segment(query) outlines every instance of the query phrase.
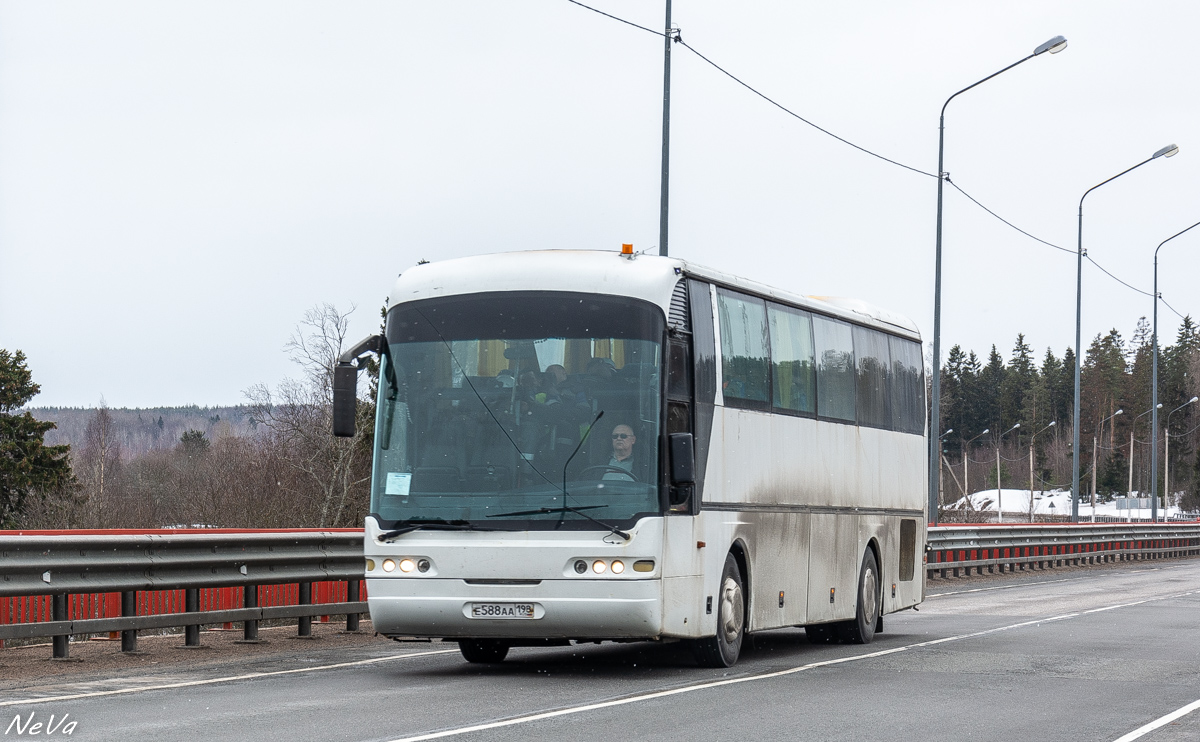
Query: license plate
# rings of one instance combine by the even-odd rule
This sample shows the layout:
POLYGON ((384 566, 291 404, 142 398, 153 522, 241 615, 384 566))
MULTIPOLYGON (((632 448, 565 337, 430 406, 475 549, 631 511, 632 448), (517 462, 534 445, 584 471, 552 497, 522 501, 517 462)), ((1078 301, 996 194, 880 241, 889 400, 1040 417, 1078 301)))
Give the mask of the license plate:
POLYGON ((534 604, 518 603, 472 603, 470 616, 474 618, 495 619, 534 619, 534 604))

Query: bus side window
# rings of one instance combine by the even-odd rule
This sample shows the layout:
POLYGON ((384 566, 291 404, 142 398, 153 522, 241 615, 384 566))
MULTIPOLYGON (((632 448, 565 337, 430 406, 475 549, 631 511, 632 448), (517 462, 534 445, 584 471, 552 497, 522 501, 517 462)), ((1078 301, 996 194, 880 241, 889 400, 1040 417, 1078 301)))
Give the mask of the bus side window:
POLYGON ((770 408, 771 393, 769 347, 765 302, 760 298, 719 289, 718 300, 720 328, 723 393, 728 406, 756 409, 770 408))
POLYGON ((891 394, 893 429, 902 432, 919 435, 924 433, 926 413, 924 399, 924 389, 923 368, 920 344, 893 336, 889 338, 893 371, 891 375, 891 394))
POLYGON ((853 330, 853 337, 856 366, 856 401, 857 421, 858 425, 892 430, 892 411, 889 396, 889 378, 890 356, 888 336, 876 330, 855 326, 853 330))
POLYGON ((813 324, 817 363, 817 408, 819 417, 855 422, 855 362, 851 326, 847 323, 817 315, 813 315, 813 324))

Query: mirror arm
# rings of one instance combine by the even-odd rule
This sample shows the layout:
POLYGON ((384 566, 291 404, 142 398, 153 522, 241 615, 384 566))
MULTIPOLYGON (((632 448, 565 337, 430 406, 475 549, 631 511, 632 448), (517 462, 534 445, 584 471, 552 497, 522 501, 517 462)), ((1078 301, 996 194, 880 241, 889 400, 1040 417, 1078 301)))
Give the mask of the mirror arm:
POLYGON ((343 353, 339 358, 338 365, 348 365, 355 362, 360 358, 368 353, 380 354, 384 339, 382 335, 377 334, 367 337, 343 353))

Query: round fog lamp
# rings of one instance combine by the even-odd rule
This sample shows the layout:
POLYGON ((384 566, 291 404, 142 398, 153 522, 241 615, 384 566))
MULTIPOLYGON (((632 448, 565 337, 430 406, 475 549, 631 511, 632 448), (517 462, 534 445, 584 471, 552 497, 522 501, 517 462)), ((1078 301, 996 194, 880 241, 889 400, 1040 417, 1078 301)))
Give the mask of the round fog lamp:
POLYGON ((431 565, 428 559, 420 559, 417 563, 417 568, 419 572, 423 573, 427 572, 430 568, 431 565))
POLYGON ((619 574, 623 572, 625 568, 623 562, 617 560, 612 563, 611 567, 611 571, 615 574, 619 574))
POLYGON ((600 574, 605 573, 607 566, 605 562, 600 560, 595 560, 592 565, 592 568, 595 573, 600 574))
POLYGON ((583 560, 577 560, 574 564, 574 570, 579 574, 584 574, 587 570, 587 563, 583 560))
POLYGON ((399 567, 401 571, 405 573, 409 573, 413 571, 416 566, 415 562, 411 559, 406 558, 399 563, 399 567))
POLYGON ((391 572, 395 570, 396 566, 395 561, 389 558, 384 560, 382 564, 383 571, 387 572, 391 572))

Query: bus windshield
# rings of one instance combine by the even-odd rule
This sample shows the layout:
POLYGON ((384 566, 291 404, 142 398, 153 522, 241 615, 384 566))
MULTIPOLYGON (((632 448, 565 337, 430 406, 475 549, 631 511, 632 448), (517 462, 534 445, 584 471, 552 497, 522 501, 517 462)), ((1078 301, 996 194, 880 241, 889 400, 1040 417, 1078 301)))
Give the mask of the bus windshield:
POLYGON ((423 522, 463 523, 500 529, 598 528, 579 511, 605 523, 630 527, 639 517, 659 513, 658 452, 661 351, 665 323, 661 309, 645 301, 623 297, 554 292, 500 292, 429 299, 397 305, 388 312, 378 391, 371 511, 384 528, 423 522))

